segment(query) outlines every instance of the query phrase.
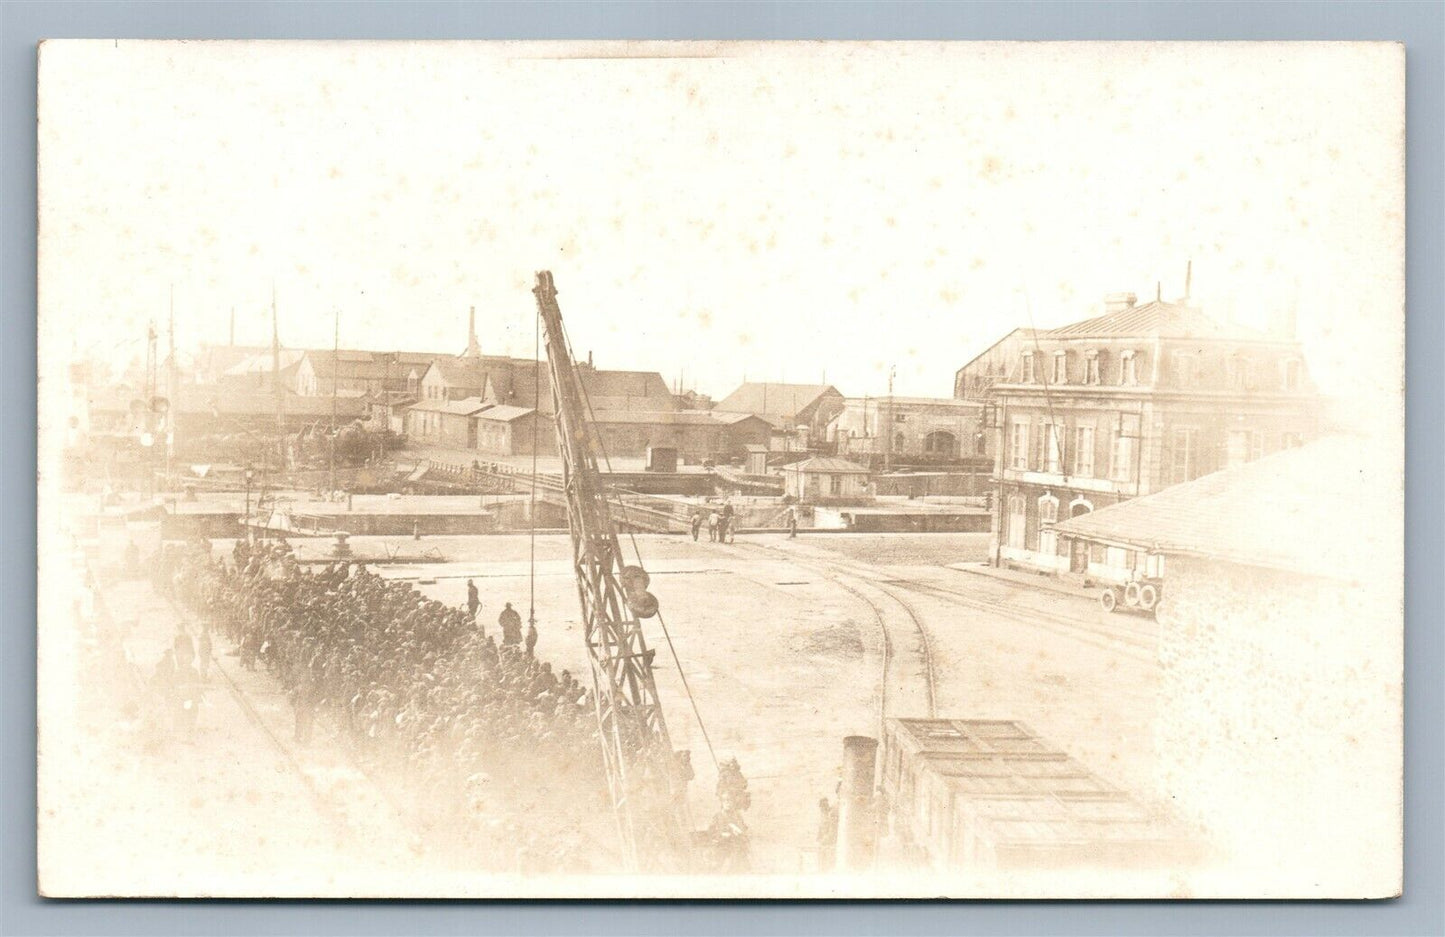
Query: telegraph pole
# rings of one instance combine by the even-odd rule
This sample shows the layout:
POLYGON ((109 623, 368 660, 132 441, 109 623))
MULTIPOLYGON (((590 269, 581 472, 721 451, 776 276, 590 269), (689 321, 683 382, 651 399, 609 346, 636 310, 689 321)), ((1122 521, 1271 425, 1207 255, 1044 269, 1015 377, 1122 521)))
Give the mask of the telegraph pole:
POLYGON ((336 491, 336 458, 337 382, 339 359, 339 307, 335 310, 334 323, 333 371, 333 384, 331 406, 329 484, 327 489, 332 492, 336 491))
POLYGON ((174 451, 175 425, 178 414, 177 387, 177 370, 174 329, 174 288, 172 283, 170 290, 168 333, 168 347, 167 402, 165 423, 166 433, 166 488, 173 491, 173 467, 172 463, 174 451))
POLYGON ((893 446, 894 400, 894 380, 896 373, 896 366, 890 366, 888 385, 888 414, 887 425, 884 431, 885 435, 884 468, 885 473, 891 471, 891 465, 893 446))

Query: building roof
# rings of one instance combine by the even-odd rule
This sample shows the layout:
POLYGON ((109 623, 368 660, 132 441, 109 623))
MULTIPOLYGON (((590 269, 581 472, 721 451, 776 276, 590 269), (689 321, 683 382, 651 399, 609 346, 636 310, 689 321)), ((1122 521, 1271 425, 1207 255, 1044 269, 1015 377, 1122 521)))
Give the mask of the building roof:
POLYGON ((1258 340, 1268 338, 1264 334, 1237 324, 1217 321, 1206 316, 1197 307, 1155 300, 1042 332, 1040 337, 1061 339, 1080 338, 1209 338, 1258 340))
POLYGON ((314 374, 320 378, 327 378, 339 374, 344 378, 353 378, 400 381, 405 379, 412 367, 423 366, 437 356, 430 353, 416 352, 386 352, 344 349, 337 351, 322 349, 303 352, 314 374))
POLYGON ((471 387, 484 388, 488 377, 488 368, 477 359, 449 357, 439 357, 430 362, 430 367, 436 369, 444 383, 452 387, 471 387))
POLYGON ((967 370, 985 358, 996 349, 1013 339, 1017 338, 1021 340, 1032 337, 1033 330, 1023 327, 1017 327, 1010 331, 969 360, 958 372, 967 370))
POLYGON ((1061 522, 1055 528, 1063 536, 1129 546, 1160 553, 1197 555, 1241 564, 1351 580, 1369 579, 1366 570, 1383 563, 1379 575, 1399 575, 1391 561, 1402 548, 1403 483, 1399 451, 1362 437, 1341 435, 1327 438, 1061 522))
MULTIPOLYGON (((273 358, 271 351, 248 356, 237 363, 225 369, 223 373, 226 376, 247 376, 259 373, 271 373, 273 358)), ((277 356, 280 366, 284 371, 298 364, 307 352, 294 349, 282 349, 277 356)))
POLYGON ((583 387, 589 398, 604 397, 646 397, 671 398, 672 394, 660 374, 654 371, 631 371, 597 370, 581 367, 579 373, 583 387))
POLYGON ((422 400, 408 409, 416 411, 436 412, 462 416, 471 416, 489 408, 493 405, 484 402, 479 396, 455 400, 436 399, 422 400))
POLYGON ((869 470, 863 466, 844 459, 833 457, 812 457, 786 467, 788 472, 840 474, 869 474, 869 470))
POLYGON ((750 413, 783 417, 795 416, 815 403, 827 394, 842 396, 833 386, 820 384, 796 384, 761 382, 745 382, 716 405, 718 410, 750 413))
POLYGON ((961 409, 978 409, 982 407, 982 402, 974 399, 894 396, 881 395, 866 397, 852 397, 846 398, 845 404, 849 406, 857 406, 865 404, 886 408, 890 406, 899 407, 913 407, 934 406, 961 409))
POLYGON ((761 419, 753 414, 745 413, 720 413, 708 410, 683 410, 651 411, 609 409, 594 411, 595 422, 601 424, 654 424, 677 425, 733 425, 749 419, 761 419))
POLYGON ((477 415, 480 419, 498 422, 511 422, 536 412, 534 408, 505 405, 491 405, 477 415))

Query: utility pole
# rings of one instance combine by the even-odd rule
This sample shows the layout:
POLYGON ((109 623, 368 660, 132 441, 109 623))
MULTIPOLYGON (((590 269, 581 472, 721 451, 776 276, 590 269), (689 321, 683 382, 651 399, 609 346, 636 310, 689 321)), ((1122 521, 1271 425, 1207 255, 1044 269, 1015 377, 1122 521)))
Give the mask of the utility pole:
POLYGON ((157 354, 157 335, 153 319, 147 326, 145 393, 145 429, 141 440, 147 451, 147 496, 150 500, 154 495, 155 432, 157 428, 156 412, 157 354))
POLYGON ((893 447, 894 399, 894 380, 896 373, 896 366, 890 366, 888 385, 888 413, 887 424, 883 431, 885 436, 884 465, 885 473, 891 471, 893 447))
POLYGON ((339 360, 339 307, 335 310, 334 325, 333 368, 333 385, 331 405, 330 450, 329 480, 328 491, 336 491, 336 445, 337 395, 337 383, 335 379, 335 369, 339 360))
POLYGON ((172 283, 170 290, 168 337, 167 403, 165 424, 166 432, 166 484, 168 490, 173 490, 173 464, 175 424, 178 415, 177 386, 177 368, 174 329, 174 288, 172 283))

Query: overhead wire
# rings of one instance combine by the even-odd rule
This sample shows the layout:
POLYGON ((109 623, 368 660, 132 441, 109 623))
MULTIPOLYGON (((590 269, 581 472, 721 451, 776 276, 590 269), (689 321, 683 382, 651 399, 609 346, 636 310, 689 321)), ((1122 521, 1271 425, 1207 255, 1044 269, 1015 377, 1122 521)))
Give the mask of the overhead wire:
MULTIPOLYGON (((660 608, 657 613, 658 622, 710 756, 716 771, 721 768, 695 696, 691 689, 660 608)), ((587 390, 579 379, 578 389, 590 423, 594 427, 598 424, 587 390)), ((594 433, 597 447, 609 474, 614 472, 602 433, 594 433)), ((635 533, 629 526, 627 533, 638 565, 642 566, 642 559, 635 533)), ((564 323, 562 329, 562 339, 570 358, 576 358, 564 323)), ((618 499, 625 520, 628 507, 626 501, 618 499)), ((607 500, 604 494, 603 503, 607 500)))

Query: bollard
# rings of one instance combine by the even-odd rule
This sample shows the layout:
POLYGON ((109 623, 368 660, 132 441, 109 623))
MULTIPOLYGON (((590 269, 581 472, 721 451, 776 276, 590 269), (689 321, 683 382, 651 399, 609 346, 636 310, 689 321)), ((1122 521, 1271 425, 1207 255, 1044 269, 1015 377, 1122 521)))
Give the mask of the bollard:
POLYGON ((836 847, 836 866, 840 871, 853 872, 866 870, 873 864, 875 828, 873 798, 877 740, 863 736, 849 736, 844 738, 844 754, 841 785, 838 802, 839 817, 836 847))

